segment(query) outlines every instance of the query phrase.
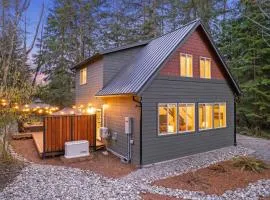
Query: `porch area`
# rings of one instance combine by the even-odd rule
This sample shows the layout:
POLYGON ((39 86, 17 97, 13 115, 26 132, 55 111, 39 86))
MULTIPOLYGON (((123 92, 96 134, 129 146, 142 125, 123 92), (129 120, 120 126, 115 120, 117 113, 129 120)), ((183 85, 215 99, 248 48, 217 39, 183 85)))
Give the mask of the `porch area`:
MULTIPOLYGON (((39 156, 42 157, 44 152, 43 149, 44 151, 44 139, 43 134, 45 133, 41 132, 33 132, 32 135, 33 140, 37 151, 39 156)), ((96 143, 95 150, 103 149, 104 147, 104 143, 101 141, 96 139, 96 143)))
POLYGON ((89 144, 90 150, 94 151, 100 149, 101 149, 105 146, 103 142, 99 140, 98 133, 99 121, 96 118, 96 113, 91 115, 55 115, 45 116, 43 119, 43 132, 33 132, 32 137, 38 153, 40 157, 44 158, 50 156, 63 155, 65 151, 65 143, 71 141, 87 140, 89 144))

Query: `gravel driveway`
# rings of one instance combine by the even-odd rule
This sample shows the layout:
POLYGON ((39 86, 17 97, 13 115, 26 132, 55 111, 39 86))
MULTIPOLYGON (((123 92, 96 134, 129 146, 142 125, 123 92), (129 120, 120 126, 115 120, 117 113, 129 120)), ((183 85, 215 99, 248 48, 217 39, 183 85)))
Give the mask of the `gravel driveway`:
POLYGON ((252 154, 259 158, 270 162, 270 140, 268 140, 260 138, 250 137, 243 135, 237 134, 237 142, 238 144, 247 148, 253 149, 255 152, 252 154))
POLYGON ((193 155, 181 158, 170 162, 164 163, 147 168, 139 169, 122 178, 116 179, 112 179, 103 177, 90 171, 85 171, 78 169, 57 166, 30 164, 22 170, 21 174, 8 186, 0 194, 0 200, 34 200, 76 199, 121 200, 131 200, 140 199, 140 192, 147 192, 172 196, 181 198, 196 199, 258 199, 259 196, 266 196, 270 195, 270 184, 269 180, 263 180, 257 183, 251 185, 247 188, 233 192, 231 190, 219 197, 215 195, 207 195, 202 192, 195 192, 183 190, 175 190, 167 188, 162 188, 150 185, 151 182, 158 179, 181 174, 187 171, 194 170, 202 167, 206 167, 212 164, 220 161, 227 160, 238 155, 245 155, 254 152, 241 146, 235 147, 232 146, 208 152, 193 155))

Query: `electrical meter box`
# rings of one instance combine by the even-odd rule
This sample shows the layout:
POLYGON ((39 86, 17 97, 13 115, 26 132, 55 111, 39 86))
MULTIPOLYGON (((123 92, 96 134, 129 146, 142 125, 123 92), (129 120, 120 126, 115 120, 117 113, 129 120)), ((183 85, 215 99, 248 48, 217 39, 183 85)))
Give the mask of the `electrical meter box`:
POLYGON ((130 117, 125 117, 125 134, 131 134, 132 130, 132 118, 130 117))

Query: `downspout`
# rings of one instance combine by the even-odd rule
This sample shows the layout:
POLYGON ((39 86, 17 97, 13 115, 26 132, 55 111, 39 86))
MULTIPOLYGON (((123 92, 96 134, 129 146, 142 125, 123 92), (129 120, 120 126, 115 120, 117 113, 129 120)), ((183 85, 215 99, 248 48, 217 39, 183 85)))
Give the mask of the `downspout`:
POLYGON ((141 169, 142 166, 142 101, 141 103, 142 99, 141 97, 139 102, 137 99, 136 101, 135 96, 133 96, 133 101, 137 103, 138 103, 140 104, 135 106, 138 107, 140 107, 140 158, 139 165, 141 169))
POLYGON ((236 131, 236 100, 234 96, 234 146, 237 146, 236 131))

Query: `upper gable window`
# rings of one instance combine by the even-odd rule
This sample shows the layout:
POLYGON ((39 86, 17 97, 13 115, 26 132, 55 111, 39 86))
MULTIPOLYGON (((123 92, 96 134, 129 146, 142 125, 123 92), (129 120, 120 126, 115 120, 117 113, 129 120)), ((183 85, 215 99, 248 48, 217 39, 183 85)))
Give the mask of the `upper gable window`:
POLYGON ((211 59, 209 58, 204 57, 200 57, 200 78, 202 78, 211 79, 211 59))
POLYGON ((85 67, 86 68, 82 68, 80 71, 80 85, 86 84, 87 82, 87 68, 85 67))
POLYGON ((180 75, 184 77, 193 77, 193 68, 192 55, 181 53, 180 54, 180 75))

